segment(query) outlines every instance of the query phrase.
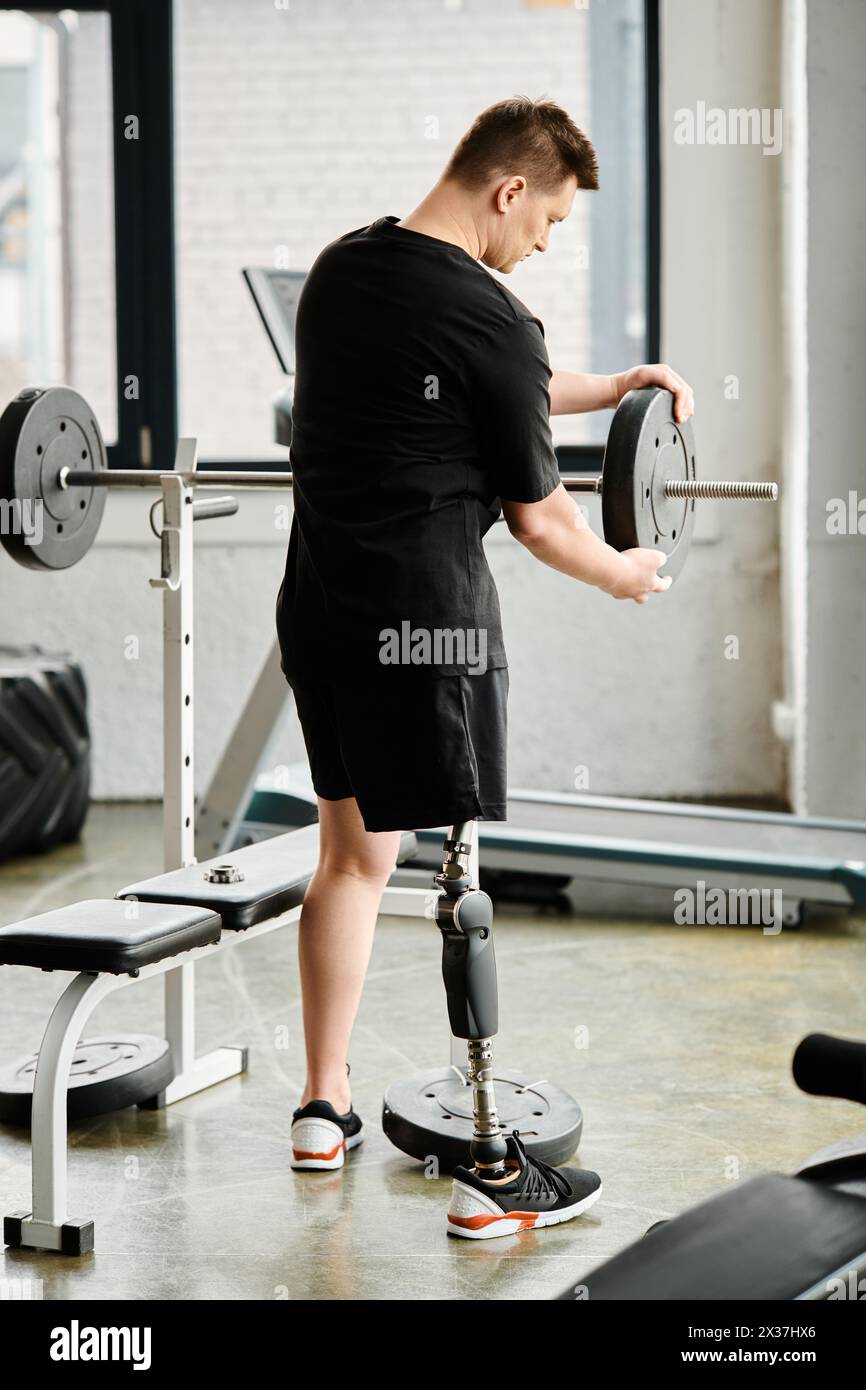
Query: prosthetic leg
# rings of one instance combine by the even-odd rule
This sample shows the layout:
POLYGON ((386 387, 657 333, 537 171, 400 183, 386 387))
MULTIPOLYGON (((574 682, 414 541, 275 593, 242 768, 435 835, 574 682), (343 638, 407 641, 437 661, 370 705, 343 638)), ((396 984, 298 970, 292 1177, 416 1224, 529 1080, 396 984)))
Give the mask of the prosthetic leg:
MULTIPOLYGON (((494 1181, 514 1163, 514 1130, 522 1134, 531 1157, 549 1163, 563 1163, 577 1150, 582 1128, 582 1112, 572 1096, 536 1071, 513 1071, 496 1064, 495 1085, 492 1040, 498 1029, 497 985, 492 932, 492 902, 478 887, 477 824, 472 820, 452 825, 444 842, 442 868, 434 877, 435 897, 425 888, 412 890, 425 906, 407 904, 404 912, 436 921, 442 937, 442 960, 450 1023, 450 1062, 394 1081, 385 1092, 382 1113, 383 1132, 398 1149, 427 1164, 433 1159, 442 1171, 453 1172, 471 1162, 494 1181)), ((426 872, 415 871, 429 885, 426 872)))
POLYGON ((507 1146, 498 1120, 493 1075, 493 1037, 498 1030, 498 990, 492 929, 493 905, 489 896, 473 884, 470 868, 474 822, 455 823, 443 847, 443 867, 433 881, 441 891, 434 916, 443 940, 442 969, 452 1036, 468 1041, 468 1081, 472 1088, 474 1125, 470 1153, 476 1169, 486 1179, 504 1177, 507 1146))
POLYGON ((449 1235, 477 1239, 517 1235, 520 1231, 558 1224, 583 1214, 601 1194, 601 1180, 595 1172, 572 1168, 556 1168, 527 1153, 517 1129, 507 1135, 498 1115, 494 1084, 492 1037, 498 1032, 498 992, 492 930, 493 905, 489 896, 474 885, 472 867, 474 823, 456 823, 445 842, 442 870, 433 880, 439 891, 434 916, 443 940, 442 967, 452 1036, 468 1041, 468 1082, 472 1091, 473 1131, 469 1146, 472 1167, 455 1167, 446 1224, 449 1235))

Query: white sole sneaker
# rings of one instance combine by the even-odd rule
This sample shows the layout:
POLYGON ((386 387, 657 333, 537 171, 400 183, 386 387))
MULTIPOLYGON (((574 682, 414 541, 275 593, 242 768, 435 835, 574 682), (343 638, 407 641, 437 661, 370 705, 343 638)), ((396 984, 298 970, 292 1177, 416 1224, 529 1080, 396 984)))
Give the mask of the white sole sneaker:
POLYGON ((355 1134, 347 1138, 339 1125, 326 1119, 310 1117, 293 1122, 291 1133, 292 1151, 291 1168, 298 1170, 334 1170, 343 1167, 346 1152, 358 1146, 363 1140, 363 1127, 355 1134))
POLYGON ((546 1212, 504 1212, 494 1199, 455 1179, 453 1183, 452 1194, 447 1216, 447 1231, 449 1235, 478 1240, 511 1236, 530 1229, 538 1229, 563 1223, 580 1215, 594 1205, 603 1192, 601 1186, 568 1207, 546 1212))

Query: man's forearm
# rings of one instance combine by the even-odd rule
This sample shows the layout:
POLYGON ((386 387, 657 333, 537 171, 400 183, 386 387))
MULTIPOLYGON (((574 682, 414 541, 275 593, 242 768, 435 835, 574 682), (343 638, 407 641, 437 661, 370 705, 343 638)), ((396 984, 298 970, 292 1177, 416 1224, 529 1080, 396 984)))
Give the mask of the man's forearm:
POLYGON ((618 402, 615 377, 611 376, 553 371, 549 385, 550 405, 550 415, 585 413, 606 408, 614 408, 618 402))
POLYGON ((592 531, 576 503, 562 489, 562 505, 559 513, 539 535, 523 535, 516 530, 512 533, 538 560, 561 573, 609 592, 621 579, 624 566, 622 556, 592 531))

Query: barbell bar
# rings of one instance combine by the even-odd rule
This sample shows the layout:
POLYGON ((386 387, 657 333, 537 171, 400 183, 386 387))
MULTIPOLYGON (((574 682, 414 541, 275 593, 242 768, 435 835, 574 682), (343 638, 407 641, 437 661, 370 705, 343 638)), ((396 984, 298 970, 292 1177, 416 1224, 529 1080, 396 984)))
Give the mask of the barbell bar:
MULTIPOLYGON (((60 488, 78 487, 138 488, 159 487, 164 476, 177 476, 190 485, 205 487, 223 487, 259 489, 291 487, 294 482, 292 472, 265 471, 197 470, 193 473, 161 472, 154 470, 107 470, 105 474, 95 474, 87 470, 72 470, 65 468, 59 472, 60 488)), ((776 483, 695 480, 690 482, 672 480, 665 483, 665 497, 758 500, 777 500, 778 490, 776 483)), ((567 474, 561 474, 562 485, 570 492, 601 494, 603 475, 567 474)))
MULTIPOLYGON (((69 387, 25 388, 0 415, 0 503, 4 504, 0 540, 16 561, 31 568, 60 570, 77 563, 93 544, 103 513, 106 488, 160 488, 165 477, 178 477, 194 488, 270 489, 292 488, 292 472, 212 470, 183 472, 148 469, 108 469, 104 444, 95 416, 84 399, 69 387), (41 534, 37 537, 32 521, 39 503, 42 510, 41 534), (10 510, 20 525, 9 525, 10 510)), ((683 567, 691 539, 696 499, 777 501, 778 487, 774 482, 702 481, 696 475, 694 438, 691 420, 679 424, 674 418, 672 393, 656 386, 627 392, 614 414, 605 449, 602 472, 598 475, 564 474, 561 479, 568 492, 601 495, 604 538, 618 550, 643 547, 662 549, 668 556, 659 573, 675 578, 683 567)))
MULTIPOLYGON (((664 494, 666 498, 765 500, 776 501, 778 496, 778 484, 768 482, 691 480, 667 480, 664 485, 664 494)), ((603 477, 601 473, 597 475, 562 474, 561 479, 566 490, 579 493, 601 494, 603 477)))

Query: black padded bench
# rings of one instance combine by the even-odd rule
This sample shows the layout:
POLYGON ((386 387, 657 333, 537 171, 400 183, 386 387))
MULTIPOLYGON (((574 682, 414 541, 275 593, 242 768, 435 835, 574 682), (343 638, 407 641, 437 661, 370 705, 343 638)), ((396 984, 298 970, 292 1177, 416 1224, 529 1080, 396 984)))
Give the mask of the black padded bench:
POLYGON ((639 1301, 782 1301, 831 1297, 833 1276, 859 1259, 860 1271, 866 1268, 866 1204, 861 1196, 794 1176, 766 1175, 737 1184, 660 1227, 609 1260, 558 1297, 558 1301, 573 1299, 639 1301))
MULTIPOLYGON (((40 1047, 32 1103, 32 1207, 4 1218, 5 1244, 80 1254, 93 1247, 93 1221, 68 1219, 66 1207, 67 1091, 75 1048, 88 1017, 106 995, 140 978, 181 971, 181 1008, 166 1009, 166 1037, 146 1079, 149 1095, 160 1093, 168 1104, 246 1070, 247 1052, 243 1047, 224 1047, 202 1056, 195 1056, 192 967, 197 959, 226 948, 236 941, 269 932, 296 919, 318 860, 318 825, 311 825, 198 864, 145 879, 120 890, 115 899, 83 901, 0 929, 0 964, 76 972, 53 1009, 40 1047)), ((415 835, 402 835, 398 863, 415 853, 415 835)), ((98 1113, 98 1105, 85 1113, 98 1113)))
POLYGON ((146 966, 194 948, 218 942, 223 922, 214 910, 172 902, 162 904, 142 901, 137 909, 131 903, 110 899, 82 901, 0 929, 0 964, 31 966, 49 971, 56 970, 136 976, 146 966))
MULTIPOLYGON (((215 946, 221 937, 221 918, 212 910, 180 904, 129 903, 116 900, 87 900, 0 928, 0 964, 77 972, 53 1009, 40 1047, 32 1104, 32 1208, 4 1217, 4 1242, 15 1248, 27 1246, 79 1255, 93 1249, 93 1221, 68 1219, 66 1212, 67 1089, 72 1058, 84 1021, 104 996, 118 987, 120 977, 126 983, 180 955, 215 946)), ((159 1051, 147 1070, 147 1083, 156 1093, 165 1089, 174 1077, 174 1063, 168 1046, 159 1051)))
MULTIPOLYGON (((317 823, 187 867, 163 873, 128 886, 118 892, 117 898, 134 898, 143 902, 192 905, 219 913, 224 930, 245 932, 262 922, 273 919, 300 905, 317 862, 319 828, 317 823), (210 880, 208 876, 223 869, 236 869, 244 876, 238 881, 210 880)), ((412 833, 402 835, 397 864, 415 853, 416 841, 412 833)))

